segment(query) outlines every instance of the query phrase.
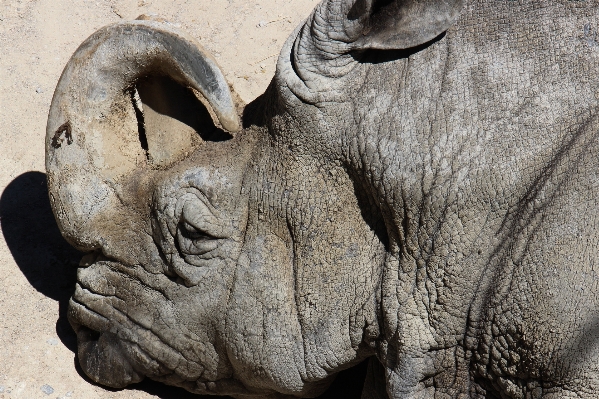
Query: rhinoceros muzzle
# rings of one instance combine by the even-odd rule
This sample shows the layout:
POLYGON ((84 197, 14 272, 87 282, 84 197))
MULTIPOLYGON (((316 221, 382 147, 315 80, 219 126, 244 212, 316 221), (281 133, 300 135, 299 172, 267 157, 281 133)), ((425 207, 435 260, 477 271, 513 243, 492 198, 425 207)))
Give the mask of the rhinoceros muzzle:
MULTIPOLYGON (((110 305, 116 297, 108 295, 108 292, 99 292, 98 287, 94 290, 89 286, 85 285, 85 276, 78 281, 74 294, 69 301, 68 318, 70 323, 77 335, 78 355, 81 366, 86 375, 96 382, 105 384, 114 388, 122 388, 132 383, 139 382, 144 378, 144 374, 140 374, 133 365, 135 361, 128 356, 139 359, 143 357, 143 352, 127 334, 126 324, 135 324, 131 319, 117 309, 110 305), (114 315, 120 316, 115 320, 114 315)), ((95 258, 98 262, 79 269, 79 275, 102 263, 107 263, 108 259, 93 253, 83 258, 81 264, 85 265, 91 258, 95 258)))
POLYGON ((102 383, 113 388, 122 388, 132 383, 139 382, 145 377, 137 373, 127 358, 123 356, 124 351, 123 344, 113 333, 107 332, 100 334, 84 326, 80 326, 77 333, 79 362, 84 372, 93 380, 98 383, 102 383))

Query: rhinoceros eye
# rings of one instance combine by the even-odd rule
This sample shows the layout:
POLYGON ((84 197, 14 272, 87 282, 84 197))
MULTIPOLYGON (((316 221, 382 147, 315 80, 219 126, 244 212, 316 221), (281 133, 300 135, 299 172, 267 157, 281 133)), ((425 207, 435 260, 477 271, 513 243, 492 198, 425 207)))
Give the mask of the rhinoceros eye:
POLYGON ((198 229, 187 222, 182 222, 180 225, 180 229, 182 236, 188 239, 196 241, 197 240, 204 240, 214 238, 205 232, 198 229))
POLYGON ((195 264, 196 260, 188 256, 199 256, 206 255, 218 247, 218 238, 211 235, 206 232, 201 230, 187 222, 180 222, 177 234, 177 244, 182 256, 188 263, 195 264))
POLYGON ((173 211, 175 217, 173 225, 169 229, 169 233, 173 235, 175 247, 181 257, 187 264, 200 267, 209 266, 214 263, 214 259, 222 257, 222 253, 219 249, 231 236, 228 226, 230 223, 229 219, 225 218, 217 208, 211 204, 206 196, 198 190, 192 190, 179 198, 175 204, 173 211))

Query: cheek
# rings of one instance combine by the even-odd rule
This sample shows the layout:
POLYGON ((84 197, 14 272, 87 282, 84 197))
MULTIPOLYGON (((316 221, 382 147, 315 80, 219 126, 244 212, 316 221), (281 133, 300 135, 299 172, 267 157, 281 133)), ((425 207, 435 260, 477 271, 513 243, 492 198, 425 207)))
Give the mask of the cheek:
POLYGON ((256 389, 272 389, 289 394, 300 393, 305 389, 303 380, 305 376, 301 330, 297 312, 294 284, 293 254, 292 247, 276 236, 268 234, 262 236, 246 237, 246 244, 239 259, 227 315, 226 341, 230 347, 232 363, 244 384, 256 389))

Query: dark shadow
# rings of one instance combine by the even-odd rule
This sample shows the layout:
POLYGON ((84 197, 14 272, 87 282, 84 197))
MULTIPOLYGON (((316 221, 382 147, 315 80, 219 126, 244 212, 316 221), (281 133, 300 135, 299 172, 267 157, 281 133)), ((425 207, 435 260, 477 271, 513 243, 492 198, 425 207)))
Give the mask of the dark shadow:
POLYGON ((61 235, 50 207, 45 174, 40 172, 27 172, 14 179, 3 192, 0 198, 0 223, 5 240, 16 263, 30 284, 39 292, 59 302, 59 312, 56 328, 57 335, 65 346, 74 352, 76 347, 76 337, 67 320, 66 316, 68 301, 74 290, 76 279, 76 269, 82 254, 70 246, 61 235))
POLYGON ((381 204, 377 204, 372 194, 368 188, 368 185, 361 181, 362 179, 356 174, 352 179, 354 191, 361 214, 365 222, 375 234, 381 243, 385 250, 389 250, 389 237, 383 214, 384 210, 380 208, 381 204))
POLYGON ((355 52, 352 56, 353 58, 362 63, 378 64, 397 60, 407 58, 412 55, 423 50, 444 38, 447 33, 443 32, 432 40, 415 47, 405 49, 393 50, 385 50, 371 49, 364 51, 355 52))
POLYGON ((281 112, 277 108, 277 90, 273 79, 269 84, 265 92, 246 105, 243 111, 242 120, 242 126, 246 129, 253 125, 261 127, 266 126, 267 121, 275 115, 279 114, 281 112))
POLYGON ((213 399, 215 398, 234 399, 227 396, 213 396, 192 394, 184 389, 163 384, 159 382, 146 379, 140 383, 129 386, 132 388, 143 391, 151 395, 153 395, 161 399, 213 399))
POLYGON ((339 373, 327 391, 318 397, 318 399, 335 399, 339 398, 348 399, 360 399, 366 376, 369 360, 367 359, 355 366, 339 373))
MULTIPOLYGON (((196 96, 193 91, 179 84, 168 77, 152 76, 138 80, 136 87, 144 107, 149 107, 158 113, 177 120, 194 129, 203 141, 224 141, 233 138, 229 133, 215 126, 213 119, 206 107, 196 96)), ((144 141, 148 150, 142 111, 135 107, 140 139, 143 148, 144 141)))

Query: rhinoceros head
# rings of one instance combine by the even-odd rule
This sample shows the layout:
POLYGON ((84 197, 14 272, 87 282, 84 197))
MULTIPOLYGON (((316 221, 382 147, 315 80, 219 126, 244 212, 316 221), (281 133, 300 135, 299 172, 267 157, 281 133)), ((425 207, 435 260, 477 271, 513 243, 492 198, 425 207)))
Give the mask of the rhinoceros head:
POLYGON ((115 388, 149 377, 199 393, 266 396, 273 395, 313 396, 324 390, 336 373, 373 354, 381 332, 379 328, 380 278, 387 243, 385 222, 375 214, 380 204, 356 185, 354 173, 336 156, 343 150, 329 132, 318 131, 318 116, 307 122, 301 119, 322 112, 322 104, 312 105, 304 97, 335 90, 335 79, 344 63, 335 61, 367 49, 409 48, 432 39, 446 29, 456 16, 461 2, 324 1, 286 43, 279 60, 277 76, 262 99, 244 111, 213 58, 194 41, 166 23, 146 20, 113 24, 96 32, 80 46, 66 67, 56 89, 47 125, 46 162, 52 207, 63 235, 71 244, 88 253, 81 261, 76 290, 70 303, 69 318, 78 335, 78 354, 82 369, 95 381, 115 388))

